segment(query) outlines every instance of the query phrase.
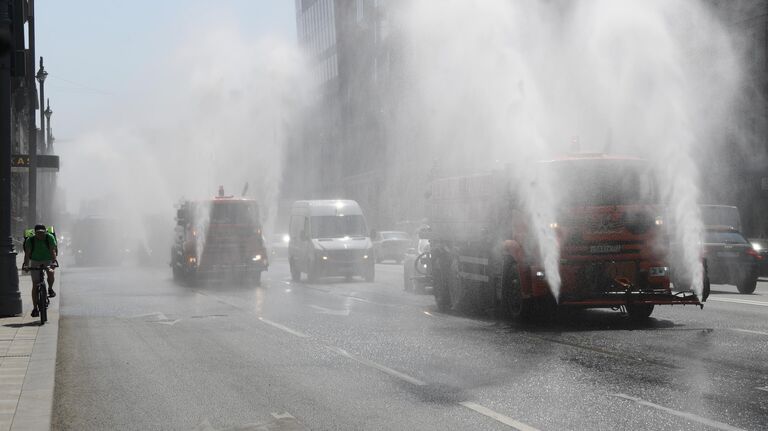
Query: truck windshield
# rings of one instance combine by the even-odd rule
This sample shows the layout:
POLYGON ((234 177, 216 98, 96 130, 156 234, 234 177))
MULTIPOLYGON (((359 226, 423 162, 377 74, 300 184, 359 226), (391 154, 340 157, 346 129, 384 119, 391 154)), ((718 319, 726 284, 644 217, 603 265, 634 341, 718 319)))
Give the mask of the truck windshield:
POLYGON ((551 163, 549 167, 554 188, 561 197, 564 206, 605 206, 651 204, 658 204, 658 196, 656 184, 653 174, 644 162, 632 160, 576 160, 551 163))
POLYGON ((347 236, 367 236, 365 221, 363 215, 347 215, 343 216, 311 216, 311 230, 312 238, 339 238, 347 236))
POLYGON ((239 201, 233 202, 217 202, 211 205, 210 216, 210 224, 257 224, 259 219, 258 208, 255 202, 239 201))

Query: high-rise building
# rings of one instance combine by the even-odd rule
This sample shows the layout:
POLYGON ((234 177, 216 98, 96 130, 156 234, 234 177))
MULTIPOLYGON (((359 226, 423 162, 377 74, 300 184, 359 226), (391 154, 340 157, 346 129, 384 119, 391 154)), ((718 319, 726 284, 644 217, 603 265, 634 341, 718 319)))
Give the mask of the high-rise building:
POLYGON ((393 222, 380 201, 385 174, 385 159, 386 125, 390 111, 387 98, 393 79, 391 67, 395 50, 389 33, 387 7, 390 2, 379 0, 296 0, 296 16, 299 42, 309 59, 312 79, 317 86, 318 99, 307 114, 295 145, 288 149, 286 163, 304 167, 301 176, 304 181, 288 173, 282 191, 291 198, 306 197, 342 197, 357 200, 366 211, 372 226, 381 226, 393 222))

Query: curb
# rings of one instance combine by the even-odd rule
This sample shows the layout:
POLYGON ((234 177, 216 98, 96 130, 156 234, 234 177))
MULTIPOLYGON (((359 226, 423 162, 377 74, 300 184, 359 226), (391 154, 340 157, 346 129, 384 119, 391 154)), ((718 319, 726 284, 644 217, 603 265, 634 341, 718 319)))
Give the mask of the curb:
MULTIPOLYGON (((48 320, 45 325, 39 327, 23 382, 22 389, 10 429, 12 431, 48 431, 51 427, 58 341, 59 321, 59 301, 61 297, 62 277, 58 272, 57 283, 57 297, 51 303, 48 309, 48 320)), ((30 313, 31 309, 24 309, 25 313, 30 313)))

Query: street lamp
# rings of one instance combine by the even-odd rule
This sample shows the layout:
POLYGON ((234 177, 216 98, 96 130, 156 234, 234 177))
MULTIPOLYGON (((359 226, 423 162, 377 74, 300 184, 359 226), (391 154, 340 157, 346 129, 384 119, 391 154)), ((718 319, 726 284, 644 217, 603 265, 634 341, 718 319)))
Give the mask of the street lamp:
POLYGON ((47 153, 52 153, 53 149, 53 143, 50 119, 53 112, 50 107, 50 103, 49 99, 46 99, 46 108, 44 112, 43 112, 45 116, 46 120, 46 135, 47 149, 47 153))
MULTIPOLYGON (((40 68, 35 76, 40 86, 40 126, 41 132, 45 130, 45 114, 43 109, 45 97, 44 96, 44 83, 49 73, 44 69, 43 61, 43 57, 41 55, 40 60, 40 68)), ((43 151, 47 153, 47 148, 46 139, 43 133, 42 144, 40 147, 43 151)))

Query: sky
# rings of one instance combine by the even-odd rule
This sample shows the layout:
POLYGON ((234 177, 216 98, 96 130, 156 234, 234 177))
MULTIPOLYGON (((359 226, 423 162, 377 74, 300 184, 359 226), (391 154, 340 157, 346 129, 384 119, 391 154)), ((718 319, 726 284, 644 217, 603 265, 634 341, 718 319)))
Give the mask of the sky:
MULTIPOLYGON (((154 211, 173 209, 167 202, 189 192, 182 189, 215 159, 225 166, 231 162, 216 153, 233 152, 231 145, 261 127, 275 128, 264 118, 281 113, 276 102, 290 86, 281 78, 298 69, 292 54, 296 41, 295 0, 66 0, 36 0, 36 56, 43 56, 48 78, 45 83, 45 96, 50 99, 55 150, 61 159, 56 198, 62 202, 68 212, 81 212, 85 203, 95 200, 114 200, 114 196, 132 196, 130 207, 150 207, 146 196, 130 195, 153 186, 158 189, 154 211), (183 153, 206 154, 206 160, 178 162, 183 153), (191 168, 192 174, 184 173, 183 168, 191 168), (136 172, 146 172, 138 178, 136 172)), ((280 152, 270 151, 270 165, 279 160, 280 152)), ((211 182, 223 176, 213 172, 211 182)), ((243 180, 231 180, 240 187, 243 180)))
POLYGON ((204 27, 226 22, 237 26, 240 34, 249 39, 257 39, 268 36, 289 40, 296 39, 294 0, 218 0, 214 2, 198 0, 66 0, 36 0, 36 56, 43 56, 49 76, 45 84, 46 97, 51 100, 53 134, 57 140, 57 148, 94 128, 94 123, 110 120, 119 106, 126 103, 152 76, 152 70, 162 63, 171 47, 182 44, 181 39, 197 32, 195 26, 204 27))

